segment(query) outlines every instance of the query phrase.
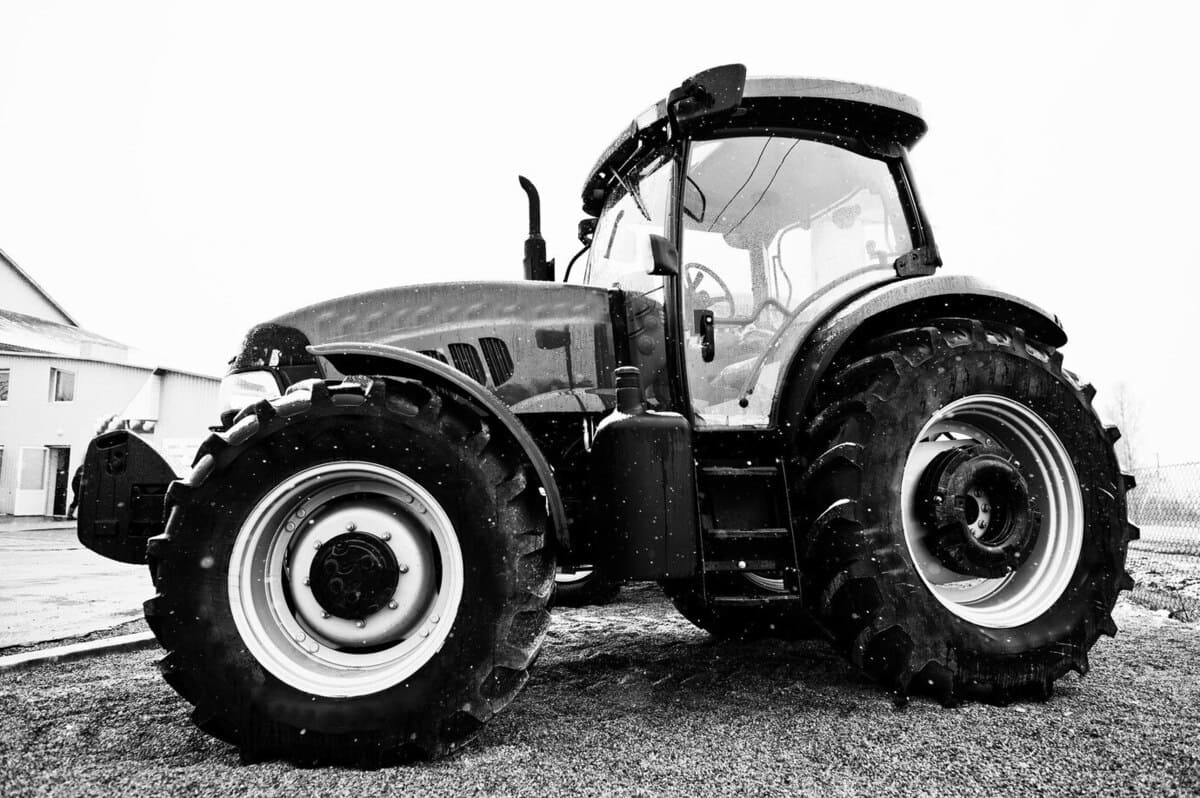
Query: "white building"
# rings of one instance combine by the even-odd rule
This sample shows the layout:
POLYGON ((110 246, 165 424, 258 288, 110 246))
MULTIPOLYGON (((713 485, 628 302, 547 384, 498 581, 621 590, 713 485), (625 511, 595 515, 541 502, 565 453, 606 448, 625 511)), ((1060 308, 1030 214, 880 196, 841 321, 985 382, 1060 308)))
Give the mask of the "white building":
POLYGON ((164 453, 181 474, 190 466, 190 457, 215 421, 219 379, 158 366, 137 350, 80 328, 71 316, 24 271, 0 250, 0 515, 65 515, 71 499, 70 481, 102 419, 115 415, 164 453))

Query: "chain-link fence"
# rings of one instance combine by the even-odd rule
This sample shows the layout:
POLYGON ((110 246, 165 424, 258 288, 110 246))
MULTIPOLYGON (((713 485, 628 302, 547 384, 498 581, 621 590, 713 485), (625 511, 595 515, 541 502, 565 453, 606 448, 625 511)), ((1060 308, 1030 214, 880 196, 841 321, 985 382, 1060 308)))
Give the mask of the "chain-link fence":
POLYGON ((1135 601, 1155 609, 1166 609, 1181 620, 1200 621, 1200 462, 1140 469, 1133 472, 1138 486, 1128 496, 1130 520, 1141 528, 1141 539, 1130 544, 1127 566, 1136 583, 1131 595, 1135 601))

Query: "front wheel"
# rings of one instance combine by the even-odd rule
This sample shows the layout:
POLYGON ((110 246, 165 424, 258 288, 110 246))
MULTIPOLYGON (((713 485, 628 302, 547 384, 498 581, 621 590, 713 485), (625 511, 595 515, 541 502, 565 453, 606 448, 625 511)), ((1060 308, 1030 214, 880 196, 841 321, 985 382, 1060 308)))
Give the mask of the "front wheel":
POLYGON ((1061 368, 1061 355, 1015 328, 961 319, 942 319, 873 341, 857 350, 861 356, 822 383, 807 431, 807 467, 797 488, 808 533, 803 549, 805 592, 820 623, 838 648, 902 699, 911 692, 932 692, 948 703, 970 695, 1002 703, 1024 695, 1049 696, 1054 681, 1068 671, 1087 672, 1087 653, 1100 634, 1117 631, 1110 614, 1120 590, 1132 586, 1124 567, 1127 546, 1137 530, 1126 522, 1125 492, 1132 484, 1120 474, 1112 444, 1117 435, 1102 426, 1091 406, 1091 390, 1061 368))
POLYGON ((556 606, 567 607, 601 606, 611 603, 620 592, 622 583, 620 579, 611 576, 602 565, 580 566, 570 570, 560 569, 555 576, 555 588, 551 603, 556 606))
POLYGON ((413 381, 373 378, 332 385, 314 381, 275 401, 259 403, 202 447, 191 476, 169 493, 173 506, 165 534, 151 541, 149 552, 158 595, 146 603, 146 617, 167 653, 160 665, 167 680, 196 708, 192 719, 204 730, 239 746, 247 758, 282 755, 295 760, 373 763, 415 756, 438 757, 462 745, 520 690, 544 636, 553 571, 544 509, 517 447, 490 429, 467 401, 413 381))

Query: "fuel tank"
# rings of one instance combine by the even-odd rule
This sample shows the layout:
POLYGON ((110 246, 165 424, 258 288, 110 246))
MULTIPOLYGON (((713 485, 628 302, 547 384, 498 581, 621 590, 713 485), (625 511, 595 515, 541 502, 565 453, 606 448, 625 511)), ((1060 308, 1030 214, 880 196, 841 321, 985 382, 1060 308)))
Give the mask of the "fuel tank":
POLYGON ((306 345, 346 342, 378 343, 415 350, 453 366, 484 385, 518 413, 600 412, 615 403, 611 374, 617 363, 612 320, 613 292, 596 287, 528 281, 436 283, 382 289, 333 299, 290 312, 252 330, 234 369, 280 367, 278 350, 251 343, 257 332, 266 340, 288 339, 298 355, 306 345))
POLYGON ((629 579, 687 578, 694 575, 698 566, 696 493, 694 479, 691 425, 681 414, 646 409, 639 368, 623 367, 616 370, 617 405, 597 426, 588 456, 591 477, 591 513, 593 528, 606 555, 600 558, 610 573, 629 579))

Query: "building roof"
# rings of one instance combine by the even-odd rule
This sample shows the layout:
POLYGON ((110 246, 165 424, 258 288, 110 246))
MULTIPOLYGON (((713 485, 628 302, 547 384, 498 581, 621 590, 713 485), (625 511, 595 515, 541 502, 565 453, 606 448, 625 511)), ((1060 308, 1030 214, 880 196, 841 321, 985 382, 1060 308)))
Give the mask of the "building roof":
POLYGON ((113 364, 160 374, 170 373, 190 376, 214 381, 220 379, 213 375, 162 365, 147 353, 81 328, 38 318, 10 310, 0 309, 0 355, 24 357, 45 357, 113 364))
POLYGON ((131 363, 131 348, 121 343, 90 332, 79 327, 38 318, 10 310, 0 309, 0 349, 11 354, 31 354, 54 355, 119 364, 146 366, 144 363, 131 363))
POLYGON ((51 306, 65 318, 71 325, 78 326, 76 320, 27 273, 0 248, 0 265, 7 265, 11 269, 51 306))

